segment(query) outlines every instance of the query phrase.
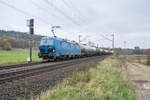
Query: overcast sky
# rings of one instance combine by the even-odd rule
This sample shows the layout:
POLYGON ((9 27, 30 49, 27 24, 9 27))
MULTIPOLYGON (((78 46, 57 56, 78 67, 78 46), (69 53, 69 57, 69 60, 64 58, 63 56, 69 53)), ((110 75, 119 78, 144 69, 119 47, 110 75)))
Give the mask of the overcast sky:
POLYGON ((81 39, 82 39, 84 44, 88 41, 91 41, 100 46, 111 47, 111 42, 103 38, 102 35, 103 35, 111 39, 111 34, 114 33, 115 35, 115 47, 125 47, 132 48, 135 46, 139 46, 142 48, 149 48, 150 46, 150 8, 150 0, 0 0, 0 29, 11 30, 21 31, 25 32, 29 31, 26 25, 26 20, 30 18, 35 18, 35 34, 39 34, 43 35, 52 36, 51 31, 51 25, 58 25, 62 27, 56 30, 56 36, 73 40, 78 40, 78 34, 82 35, 81 39), (13 10, 12 6, 15 7, 13 10), (126 45, 124 44, 126 40, 126 45))

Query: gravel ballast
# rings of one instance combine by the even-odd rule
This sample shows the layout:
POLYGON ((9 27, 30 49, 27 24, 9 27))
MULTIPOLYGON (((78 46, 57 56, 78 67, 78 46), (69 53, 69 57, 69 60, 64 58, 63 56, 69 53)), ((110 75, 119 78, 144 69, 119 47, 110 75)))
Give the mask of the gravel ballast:
POLYGON ((59 83, 66 77, 72 73, 73 71, 77 71, 86 70, 86 68, 90 66, 90 63, 95 63, 100 61, 105 57, 101 57, 101 58, 90 60, 77 64, 60 69, 58 69, 54 71, 43 73, 42 73, 39 75, 34 76, 25 78, 23 79, 17 80, 11 81, 13 82, 8 82, 4 84, 0 84, 0 100, 17 100, 18 98, 21 99, 30 100, 32 96, 33 97, 37 98, 35 97, 41 94, 40 93, 47 90, 52 88, 54 86, 59 83))

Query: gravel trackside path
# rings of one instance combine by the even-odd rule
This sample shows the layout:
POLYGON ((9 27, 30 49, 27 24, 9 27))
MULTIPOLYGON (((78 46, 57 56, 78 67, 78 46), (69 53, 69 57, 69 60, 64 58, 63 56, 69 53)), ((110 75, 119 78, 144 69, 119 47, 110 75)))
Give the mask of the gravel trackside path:
POLYGON ((135 89, 137 95, 139 99, 140 100, 150 100, 150 67, 148 66, 143 65, 139 64, 128 64, 128 67, 127 68, 129 73, 129 77, 135 89))

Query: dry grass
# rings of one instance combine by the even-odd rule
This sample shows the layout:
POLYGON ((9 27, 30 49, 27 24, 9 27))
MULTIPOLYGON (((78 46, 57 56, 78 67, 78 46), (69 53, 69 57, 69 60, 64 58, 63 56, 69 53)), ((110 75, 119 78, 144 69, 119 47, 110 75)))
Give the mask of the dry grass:
POLYGON ((63 81, 63 83, 58 85, 54 88, 53 89, 41 94, 40 98, 37 99, 40 100, 135 100, 137 99, 133 89, 128 81, 126 70, 126 69, 124 66, 124 62, 116 58, 106 58, 105 60, 97 65, 92 65, 94 66, 90 67, 88 71, 82 72, 75 72, 68 78, 63 81))
POLYGON ((128 55, 124 57, 126 57, 126 58, 130 63, 135 64, 139 63, 140 64, 149 65, 150 66, 149 64, 147 64, 147 56, 145 55, 128 55))

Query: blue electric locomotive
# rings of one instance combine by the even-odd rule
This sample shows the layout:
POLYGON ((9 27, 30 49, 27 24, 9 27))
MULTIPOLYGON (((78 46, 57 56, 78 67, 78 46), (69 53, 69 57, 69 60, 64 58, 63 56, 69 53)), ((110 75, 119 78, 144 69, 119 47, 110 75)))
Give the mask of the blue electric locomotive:
POLYGON ((40 51, 38 55, 40 58, 47 59, 54 59, 69 58, 80 57, 81 55, 81 51, 80 46, 79 44, 75 42, 71 42, 60 38, 53 36, 55 37, 43 37, 40 42, 39 49, 40 51))

